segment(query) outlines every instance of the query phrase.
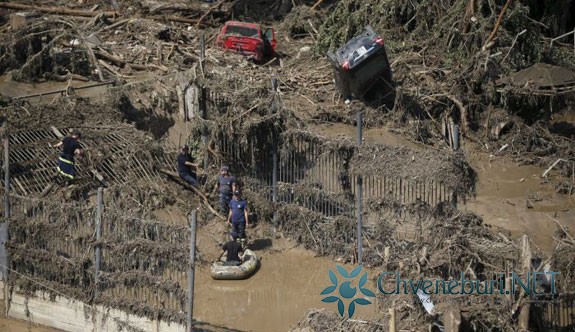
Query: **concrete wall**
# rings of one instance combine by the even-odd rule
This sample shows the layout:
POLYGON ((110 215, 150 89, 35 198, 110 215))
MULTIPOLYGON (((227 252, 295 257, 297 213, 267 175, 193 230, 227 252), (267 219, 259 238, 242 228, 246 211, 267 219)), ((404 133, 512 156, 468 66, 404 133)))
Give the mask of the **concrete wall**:
MULTIPOLYGON (((28 298, 13 291, 8 307, 8 317, 30 321, 34 323, 67 331, 76 332, 124 332, 129 331, 186 332, 186 327, 180 324, 168 323, 134 315, 119 310, 98 306, 91 306, 79 301, 72 300, 62 297, 58 297, 52 302, 47 293, 37 292, 34 297, 28 298)), ((1 300, 5 301, 7 293, 4 283, 0 281, 0 294, 1 300)))

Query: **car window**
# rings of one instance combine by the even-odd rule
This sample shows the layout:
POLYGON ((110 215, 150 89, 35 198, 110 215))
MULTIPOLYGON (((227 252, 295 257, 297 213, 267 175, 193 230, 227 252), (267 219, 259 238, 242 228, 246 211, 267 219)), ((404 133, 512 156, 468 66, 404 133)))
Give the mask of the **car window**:
POLYGON ((226 34, 231 34, 238 35, 246 37, 250 37, 255 38, 259 37, 258 29, 249 27, 233 25, 229 25, 226 30, 226 34))

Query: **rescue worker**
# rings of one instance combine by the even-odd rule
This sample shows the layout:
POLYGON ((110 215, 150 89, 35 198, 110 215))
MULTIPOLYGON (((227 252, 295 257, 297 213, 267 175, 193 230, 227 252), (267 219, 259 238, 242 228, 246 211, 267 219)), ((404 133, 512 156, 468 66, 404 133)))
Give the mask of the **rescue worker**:
POLYGON ((239 238, 242 243, 242 248, 245 244, 245 239, 246 237, 245 230, 249 225, 247 206, 247 202, 241 197, 241 193, 240 189, 235 189, 233 197, 229 205, 229 212, 227 221, 232 227, 232 237, 239 238))
POLYGON ((62 147, 62 152, 58 160, 58 165, 57 169, 59 173, 65 177, 69 182, 75 179, 76 175, 74 159, 75 155, 80 155, 84 152, 79 143, 81 137, 81 133, 77 130, 73 130, 70 136, 65 137, 62 141, 57 144, 52 146, 57 148, 62 147))
POLYGON ((187 182, 196 187, 198 186, 196 171, 198 164, 194 162, 194 158, 190 155, 188 145, 183 145, 177 159, 178 169, 179 176, 187 182))
POLYGON ((226 254, 226 262, 223 264, 226 266, 237 266, 241 264, 241 259, 239 256, 239 252, 243 252, 242 246, 238 243, 236 238, 232 235, 230 235, 230 241, 223 244, 222 248, 226 254))
POLYGON ((219 194, 220 210, 222 214, 227 215, 229 211, 229 205, 233 195, 233 193, 237 187, 236 177, 229 175, 229 166, 222 166, 220 170, 220 174, 218 177, 217 184, 213 191, 219 190, 219 194))

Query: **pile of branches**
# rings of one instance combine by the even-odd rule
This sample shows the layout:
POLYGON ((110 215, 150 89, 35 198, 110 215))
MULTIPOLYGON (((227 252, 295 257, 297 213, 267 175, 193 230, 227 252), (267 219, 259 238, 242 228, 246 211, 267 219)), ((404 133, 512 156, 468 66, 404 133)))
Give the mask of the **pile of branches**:
POLYGON ((565 229, 562 225, 558 224, 558 229, 554 237, 555 241, 555 247, 551 257, 551 264, 553 271, 557 271, 561 273, 561 277, 557 279, 558 287, 559 292, 568 292, 572 290, 572 286, 575 281, 575 237, 572 236, 568 229, 565 229))
POLYGON ((468 165, 463 155, 456 153, 445 153, 441 154, 434 150, 414 150, 407 148, 374 143, 361 145, 358 150, 356 143, 350 139, 329 139, 305 130, 290 129, 282 133, 282 150, 288 151, 298 142, 309 142, 315 144, 318 150, 323 154, 334 152, 341 156, 344 161, 344 168, 351 175, 367 175, 397 177, 407 179, 432 180, 442 183, 462 197, 475 193, 476 172, 468 165))
POLYGON ((375 332, 386 331, 387 323, 382 320, 380 321, 372 321, 352 320, 340 317, 335 312, 320 310, 312 310, 307 312, 305 317, 298 323, 296 327, 292 328, 289 332, 318 332, 322 331, 339 332, 375 332))
POLYGON ((533 164, 543 167, 547 167, 559 158, 568 161, 555 166, 563 178, 571 178, 573 169, 572 163, 575 162, 575 150, 574 139, 555 134, 550 131, 548 124, 543 121, 539 121, 529 126, 524 123, 525 122, 515 117, 511 119, 512 127, 500 139, 502 146, 508 145, 499 155, 509 155, 520 164, 533 164))
MULTIPOLYGON (((470 279, 493 279, 503 268, 502 262, 506 260, 518 261, 518 247, 501 234, 495 234, 483 224, 481 218, 474 215, 451 210, 447 207, 442 207, 432 210, 424 204, 405 206, 387 202, 372 202, 367 207, 372 213, 379 209, 380 219, 365 228, 363 266, 379 266, 378 271, 399 272, 402 279, 418 280, 422 278, 448 280, 460 278, 462 272, 470 279), (397 240, 394 229, 410 223, 414 225, 422 232, 413 240, 397 240)), ((480 296, 471 296, 433 295, 431 299, 435 304, 434 315, 428 315, 415 295, 393 295, 393 302, 388 296, 377 294, 378 311, 385 313, 380 321, 359 321, 340 318, 336 314, 312 311, 291 331, 298 331, 308 328, 312 331, 320 331, 329 327, 332 331, 347 330, 356 331, 387 330, 388 308, 396 310, 397 328, 407 330, 429 326, 442 317, 442 313, 452 308, 455 301, 462 317, 461 327, 465 329, 515 331, 512 306, 501 298, 487 298, 480 296)), ((352 253, 354 243, 344 243, 341 233, 346 231, 353 240, 354 220, 350 220, 347 230, 340 228, 335 238, 327 239, 329 245, 322 249, 336 255, 341 254, 345 248, 352 253)), ((298 227, 299 231, 295 230, 303 240, 310 241, 307 236, 305 227, 300 226, 309 215, 300 213, 297 219, 290 219, 290 228, 298 227)), ((316 225, 313 236, 323 239, 324 235, 316 225)), ((319 221, 308 219, 308 228, 315 226, 319 221)), ((393 281, 389 288, 396 287, 393 281)), ((378 276, 372 277, 373 282, 378 276)), ((376 287, 374 282, 370 287, 376 287)))
POLYGON ((537 6, 534 2, 452 0, 440 3, 430 2, 414 3, 402 0, 371 0, 367 1, 345 0, 337 3, 319 31, 317 49, 320 54, 338 48, 369 24, 385 38, 397 88, 397 99, 391 116, 398 127, 403 127, 402 132, 426 144, 442 140, 442 123, 449 120, 461 125, 462 134, 472 139, 481 140, 478 134, 478 119, 492 107, 506 107, 504 98, 496 92, 495 80, 540 61, 572 68, 575 60, 572 50, 556 44, 550 48, 545 36, 554 37, 555 30, 536 21, 568 20, 571 14, 566 13, 552 14, 553 5, 548 2, 537 6))

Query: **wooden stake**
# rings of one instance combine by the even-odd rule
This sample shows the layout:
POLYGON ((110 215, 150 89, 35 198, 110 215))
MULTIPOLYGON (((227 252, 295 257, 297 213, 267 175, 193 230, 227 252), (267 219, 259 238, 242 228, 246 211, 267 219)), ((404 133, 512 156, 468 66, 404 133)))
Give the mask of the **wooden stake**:
POLYGON ((395 308, 393 307, 389 309, 390 318, 389 323, 389 332, 396 332, 396 315, 395 308))
MULTIPOLYGON (((522 240, 522 258, 523 272, 524 280, 528 280, 528 275, 530 274, 531 264, 531 253, 530 248, 529 239, 527 235, 523 235, 522 240)), ((529 330, 529 318, 530 306, 529 301, 524 301, 519 315, 518 321, 520 330, 529 330)), ((531 294, 526 294, 528 298, 531 294)))

